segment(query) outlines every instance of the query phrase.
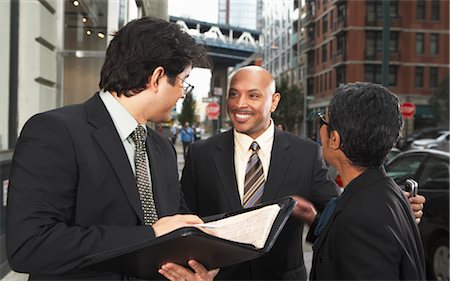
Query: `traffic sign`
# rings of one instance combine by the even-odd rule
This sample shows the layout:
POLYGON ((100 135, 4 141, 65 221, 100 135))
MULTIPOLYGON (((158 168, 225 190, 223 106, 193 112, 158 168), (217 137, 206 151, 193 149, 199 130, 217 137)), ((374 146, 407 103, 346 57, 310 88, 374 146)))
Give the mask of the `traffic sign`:
POLYGON ((214 102, 210 102, 206 107, 206 113, 209 119, 212 120, 217 120, 218 117, 220 113, 220 106, 218 103, 214 102))
POLYGON ((405 102, 401 104, 400 109, 402 115, 404 119, 412 119, 414 116, 416 112, 416 107, 414 103, 410 102, 405 102))

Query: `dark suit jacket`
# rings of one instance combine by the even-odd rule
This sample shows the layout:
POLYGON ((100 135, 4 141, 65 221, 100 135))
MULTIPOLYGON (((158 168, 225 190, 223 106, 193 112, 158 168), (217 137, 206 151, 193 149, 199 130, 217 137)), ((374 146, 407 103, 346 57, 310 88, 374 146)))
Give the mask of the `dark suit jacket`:
MULTIPOLYGON (((126 277, 105 272, 89 272, 77 269, 85 256, 154 238, 154 233, 151 227, 143 225, 143 215, 135 178, 124 148, 113 123, 100 97, 96 95, 84 104, 69 106, 36 115, 25 124, 17 143, 14 154, 10 179, 7 213, 7 251, 9 263, 14 271, 30 273, 31 279, 106 279, 111 280, 126 279, 126 277)), ((148 153, 150 161, 153 189, 157 210, 160 217, 178 213, 184 202, 178 180, 178 173, 175 150, 168 140, 148 129, 148 153)))
MULTIPOLYGON (((242 209, 237 186, 234 165, 234 144, 233 131, 231 130, 206 140, 193 143, 188 154, 181 182, 186 201, 191 210, 201 216, 207 216, 242 209)), ((262 201, 265 202, 281 198, 290 195, 299 195, 315 203, 320 209, 327 203, 330 198, 337 195, 336 185, 327 176, 327 170, 322 158, 320 148, 317 144, 276 129, 271 157, 271 161, 262 201)), ((255 260, 226 268, 221 268, 217 279, 276 280, 298 280, 306 278, 306 271, 304 266, 302 248, 302 236, 303 224, 291 218, 287 223, 272 249, 269 253, 255 260)))
POLYGON ((313 246, 314 253, 310 280, 424 280, 424 256, 419 233, 410 206, 399 188, 392 179, 387 176, 383 167, 368 170, 348 184, 337 203, 334 213, 313 246))

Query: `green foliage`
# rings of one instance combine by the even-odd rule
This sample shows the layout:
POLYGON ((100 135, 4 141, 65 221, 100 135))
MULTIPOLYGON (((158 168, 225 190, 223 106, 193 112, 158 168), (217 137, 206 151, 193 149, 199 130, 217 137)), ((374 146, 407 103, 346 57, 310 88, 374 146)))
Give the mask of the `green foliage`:
POLYGON ((430 100, 430 104, 432 108, 435 123, 439 126, 440 125, 447 126, 448 128, 449 122, 449 76, 447 76, 439 83, 438 88, 436 88, 435 94, 430 100))
POLYGON ((178 115, 178 120, 180 124, 184 124, 186 122, 190 122, 188 123, 193 124, 195 113, 195 100, 194 100, 192 95, 187 95, 184 99, 181 114, 178 115))
POLYGON ((299 89, 296 85, 289 86, 286 80, 282 79, 277 86, 277 92, 281 93, 281 99, 277 109, 273 114, 273 116, 275 123, 282 123, 286 126, 286 130, 290 131, 294 131, 296 128, 300 128, 303 120, 304 110, 304 99, 299 89))

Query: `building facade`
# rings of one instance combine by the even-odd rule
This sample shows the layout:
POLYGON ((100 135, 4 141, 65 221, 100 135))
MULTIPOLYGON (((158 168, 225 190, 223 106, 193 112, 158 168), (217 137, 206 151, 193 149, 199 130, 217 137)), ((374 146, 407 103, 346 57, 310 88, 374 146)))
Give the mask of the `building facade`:
POLYGON ((64 105, 83 102, 97 91, 101 69, 110 35, 131 20, 146 15, 153 15, 158 17, 167 18, 167 0, 46 0, 30 0, 26 1, 2 0, 0 6, 2 42, 0 50, 0 118, 0 178, 3 188, 1 193, 0 222, 0 280, 9 270, 4 247, 5 233, 5 210, 7 199, 7 187, 12 154, 18 136, 24 124, 32 115, 64 105))
MULTIPOLYGON (((328 105, 334 91, 340 84, 358 81, 381 83, 383 52, 383 1, 307 0, 304 2, 300 1, 299 42, 299 61, 298 70, 306 67, 306 74, 301 83, 306 84, 308 116, 308 132, 312 135, 318 132, 314 117, 316 112, 324 111, 328 105)), ((401 102, 413 102, 416 106, 416 113, 413 120, 407 122, 403 134, 408 135, 415 129, 433 125, 431 121, 432 113, 429 102, 439 84, 449 73, 449 2, 445 0, 423 0, 407 1, 389 0, 390 29, 388 86, 390 90, 399 95, 401 102)))

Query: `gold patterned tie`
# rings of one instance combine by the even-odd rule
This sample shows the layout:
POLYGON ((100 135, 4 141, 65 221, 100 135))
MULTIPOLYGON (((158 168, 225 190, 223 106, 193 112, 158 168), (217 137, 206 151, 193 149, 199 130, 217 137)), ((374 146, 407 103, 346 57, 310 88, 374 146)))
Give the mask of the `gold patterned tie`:
POLYGON ((143 211, 144 217, 144 225, 151 225, 158 220, 158 217, 154 200, 152 190, 150 183, 148 169, 148 165, 146 159, 146 139, 147 135, 145 130, 142 126, 138 126, 133 132, 131 136, 135 144, 135 173, 137 186, 139 193, 143 211))
POLYGON ((251 144, 250 148, 252 151, 252 153, 247 164, 244 185, 244 192, 243 207, 246 208, 253 206, 261 201, 261 199, 264 189, 265 181, 262 164, 257 152, 260 148, 256 141, 251 144))

